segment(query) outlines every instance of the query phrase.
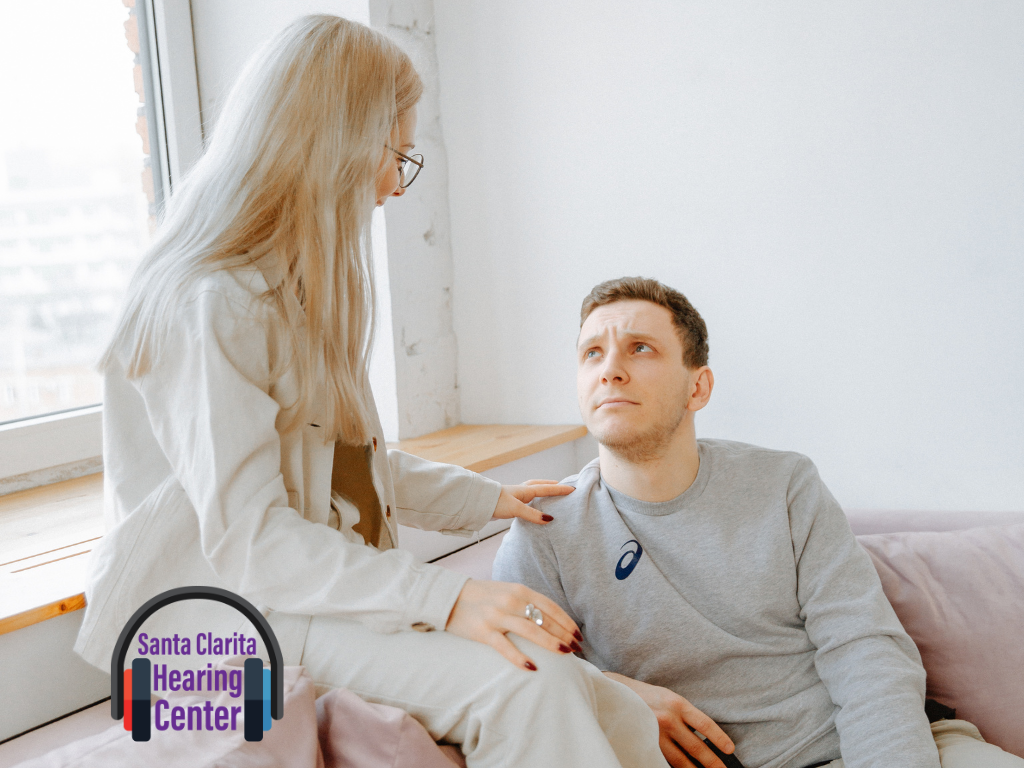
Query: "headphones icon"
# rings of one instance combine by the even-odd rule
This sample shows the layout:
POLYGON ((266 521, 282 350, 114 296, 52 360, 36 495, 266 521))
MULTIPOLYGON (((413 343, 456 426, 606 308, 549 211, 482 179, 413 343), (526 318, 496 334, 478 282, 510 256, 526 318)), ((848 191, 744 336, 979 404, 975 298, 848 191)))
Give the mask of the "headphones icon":
POLYGON ((152 677, 150 659, 134 658, 131 670, 122 669, 129 645, 147 618, 167 605, 184 600, 200 599, 217 601, 233 607, 248 618, 262 638, 270 656, 270 670, 265 670, 261 658, 247 658, 244 663, 244 736, 246 741, 261 741, 263 732, 270 729, 272 720, 281 720, 284 715, 284 664, 282 654, 274 632, 265 618, 252 604, 237 594, 216 587, 194 586, 171 589, 153 597, 135 612, 120 634, 111 656, 111 713, 115 720, 125 719, 134 741, 149 741, 151 735, 150 698, 152 677))

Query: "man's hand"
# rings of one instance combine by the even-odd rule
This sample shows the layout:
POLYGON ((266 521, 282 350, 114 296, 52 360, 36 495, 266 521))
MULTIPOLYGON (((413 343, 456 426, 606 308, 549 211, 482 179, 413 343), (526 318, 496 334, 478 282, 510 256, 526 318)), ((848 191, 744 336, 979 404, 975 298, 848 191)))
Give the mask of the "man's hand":
POLYGON ((519 485, 503 485, 492 519, 506 519, 518 517, 526 521, 541 524, 551 522, 554 518, 550 515, 543 514, 538 510, 528 506, 529 502, 538 497, 566 495, 575 490, 572 486, 562 485, 550 480, 531 480, 519 485))
POLYGON ((723 762, 691 729, 696 729, 724 753, 731 754, 734 750, 734 744, 714 721, 681 696, 668 689, 641 682, 616 673, 604 672, 606 676, 630 687, 645 701, 655 714, 659 725, 661 750, 666 759, 673 768, 696 768, 694 759, 706 768, 727 768, 723 762))

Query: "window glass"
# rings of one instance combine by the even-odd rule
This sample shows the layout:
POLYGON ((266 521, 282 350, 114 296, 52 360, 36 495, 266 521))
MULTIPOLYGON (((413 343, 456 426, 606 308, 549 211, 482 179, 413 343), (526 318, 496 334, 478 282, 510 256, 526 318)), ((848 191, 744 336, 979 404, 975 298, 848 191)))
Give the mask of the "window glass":
POLYGON ((109 339, 128 281, 154 229, 154 192, 149 160, 149 133, 144 106, 144 79, 134 0, 50 0, 46 3, 14 2, 0 4, 0 180, 0 423, 99 403, 103 394, 95 365, 109 339))

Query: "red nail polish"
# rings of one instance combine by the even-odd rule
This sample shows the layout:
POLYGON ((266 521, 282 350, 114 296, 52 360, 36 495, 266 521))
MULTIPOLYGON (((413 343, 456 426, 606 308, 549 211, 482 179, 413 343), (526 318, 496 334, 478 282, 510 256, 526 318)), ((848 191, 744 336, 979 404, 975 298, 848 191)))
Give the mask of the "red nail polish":
POLYGON ((571 649, 567 646, 561 643, 558 650, 564 654, 567 654, 571 652, 571 649))
POLYGON ((579 630, 574 631, 574 635, 578 641, 582 641, 583 637, 579 630))
POLYGON ((582 653, 582 649, 578 642, 572 642, 571 646, 573 650, 574 651, 578 653, 582 653))
POLYGON ((533 671, 537 671, 537 667, 531 662, 527 661, 524 665, 528 670, 533 671))
POLYGON ((542 520, 546 522, 550 522, 554 520, 553 516, 547 514, 543 514, 542 516, 542 520))

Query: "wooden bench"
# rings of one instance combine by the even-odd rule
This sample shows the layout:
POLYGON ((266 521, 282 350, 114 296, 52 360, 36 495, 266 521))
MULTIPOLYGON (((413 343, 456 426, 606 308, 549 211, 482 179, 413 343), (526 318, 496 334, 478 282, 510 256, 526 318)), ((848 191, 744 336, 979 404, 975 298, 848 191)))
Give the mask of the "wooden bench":
MULTIPOLYGON (((103 535, 102 496, 102 473, 0 497, 0 635, 84 608, 88 558, 84 557, 103 535)), ((461 425, 425 436, 388 445, 422 457, 482 472, 575 440, 586 435, 585 427, 572 425, 541 426, 521 425, 461 425)))

